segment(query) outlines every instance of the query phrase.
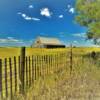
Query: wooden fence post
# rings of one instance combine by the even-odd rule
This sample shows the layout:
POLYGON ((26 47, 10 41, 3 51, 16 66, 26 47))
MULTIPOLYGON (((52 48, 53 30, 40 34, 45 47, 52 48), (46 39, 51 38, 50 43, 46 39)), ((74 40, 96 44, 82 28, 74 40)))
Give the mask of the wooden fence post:
POLYGON ((15 78, 15 92, 17 92, 17 73, 18 75, 17 71, 17 67, 16 63, 17 65, 16 61, 16 57, 14 55, 14 66, 15 78))
POLYGON ((28 59, 26 55, 25 59, 26 63, 25 61, 26 65, 26 82, 25 83, 27 88, 29 86, 28 82, 29 84, 28 77, 28 59))
MULTIPOLYGON (((7 66, 8 68, 7 62, 7 58, 5 58, 4 61, 5 73, 5 85, 6 93, 6 97, 8 97, 8 85, 7 76, 8 78, 7 71, 7 66)), ((9 76, 12 77, 12 75, 9 76)), ((11 63, 11 62, 10 61, 10 63, 11 63)), ((10 74, 11 74, 11 73, 10 72, 10 74)), ((12 85, 11 86, 12 88, 12 85)))
POLYGON ((21 84, 20 89, 21 93, 25 93, 24 92, 25 83, 24 85, 25 76, 24 78, 25 74, 24 75, 25 71, 25 47, 22 47, 21 50, 21 71, 20 75, 21 73, 20 78, 21 84))
POLYGON ((32 54, 32 82, 34 82, 34 56, 32 54))
POLYGON ((28 59, 29 63, 29 78, 28 76, 29 80, 29 88, 31 85, 31 60, 29 55, 28 59))
POLYGON ((0 59, 0 96, 2 99, 2 59, 0 59))
POLYGON ((19 77, 21 72, 20 70, 21 68, 21 63, 20 56, 18 58, 18 67, 19 77))
POLYGON ((72 73, 73 67, 72 69, 73 65, 73 48, 71 43, 71 47, 70 56, 70 76, 72 73))
MULTIPOLYGON (((11 98, 12 100, 13 90, 13 85, 12 85, 13 83, 12 79, 13 75, 12 68, 12 60, 13 59, 9 58, 9 62, 10 74, 10 90, 11 98)), ((7 83, 8 85, 7 80, 7 71, 6 72, 6 78, 5 76, 6 80, 6 90, 8 96, 8 87, 7 83)), ((7 60, 5 59, 6 64, 5 65, 7 64, 7 60)), ((7 66, 4 67, 6 67, 6 71, 7 70, 7 66)))

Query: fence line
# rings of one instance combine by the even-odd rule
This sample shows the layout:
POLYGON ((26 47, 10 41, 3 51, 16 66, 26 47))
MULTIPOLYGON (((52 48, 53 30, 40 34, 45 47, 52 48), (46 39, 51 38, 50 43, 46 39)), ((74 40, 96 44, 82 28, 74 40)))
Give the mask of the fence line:
POLYGON ((65 51, 60 51, 62 50, 55 52, 49 52, 51 53, 45 52, 41 52, 41 54, 35 54, 28 56, 25 55, 25 48, 22 48, 21 52, 21 56, 10 58, 0 59, 0 95, 3 97, 11 97, 17 92, 25 93, 23 92, 33 84, 36 79, 37 81, 40 77, 44 77, 49 74, 54 73, 61 70, 63 68, 67 69, 65 68, 68 66, 69 68, 70 62, 70 58, 69 54, 65 51))

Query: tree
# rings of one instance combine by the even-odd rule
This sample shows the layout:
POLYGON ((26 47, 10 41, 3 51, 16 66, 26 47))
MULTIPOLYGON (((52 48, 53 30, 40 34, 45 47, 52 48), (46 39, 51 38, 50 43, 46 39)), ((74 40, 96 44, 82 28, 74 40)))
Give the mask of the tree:
POLYGON ((87 34, 87 38, 89 39, 93 39, 94 41, 94 43, 99 43, 100 41, 100 0, 77 0, 76 3, 76 12, 77 10, 76 20, 79 24, 88 28, 87 34))

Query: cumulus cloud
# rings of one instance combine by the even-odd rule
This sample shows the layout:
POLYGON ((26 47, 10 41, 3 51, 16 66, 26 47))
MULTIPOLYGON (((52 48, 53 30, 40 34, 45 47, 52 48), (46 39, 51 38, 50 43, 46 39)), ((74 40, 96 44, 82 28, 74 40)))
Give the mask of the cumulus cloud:
POLYGON ((27 7, 31 9, 35 7, 33 5, 29 5, 29 6, 27 7))
POLYGON ((53 12, 49 12, 51 11, 47 8, 43 8, 41 9, 40 10, 40 14, 43 16, 47 17, 51 17, 52 13, 53 12))
POLYGON ((75 8, 71 7, 69 10, 69 12, 73 14, 75 12, 75 8))
POLYGON ((73 34, 73 36, 82 38, 86 38, 86 33, 75 33, 77 34, 73 34))
POLYGON ((23 17, 21 18, 23 18, 28 21, 32 21, 30 20, 36 21, 40 21, 40 19, 38 18, 28 16, 24 13, 19 12, 17 13, 23 17))
POLYGON ((67 11, 72 14, 76 13, 75 12, 75 8, 73 7, 69 4, 67 6, 66 12, 67 11))
POLYGON ((0 38, 0 43, 23 43, 23 41, 21 40, 16 39, 12 37, 9 37, 5 38, 0 38))
POLYGON ((59 18, 63 18, 64 16, 63 15, 59 15, 59 18))
POLYGON ((99 47, 100 49, 100 45, 92 45, 92 47, 99 47))
POLYGON ((24 18, 27 17, 26 14, 22 14, 23 19, 24 18))
POLYGON ((29 46, 33 43, 33 39, 31 40, 25 40, 17 39, 13 37, 7 37, 5 38, 0 38, 0 46, 4 46, 2 47, 7 46, 5 47, 12 46, 29 46))

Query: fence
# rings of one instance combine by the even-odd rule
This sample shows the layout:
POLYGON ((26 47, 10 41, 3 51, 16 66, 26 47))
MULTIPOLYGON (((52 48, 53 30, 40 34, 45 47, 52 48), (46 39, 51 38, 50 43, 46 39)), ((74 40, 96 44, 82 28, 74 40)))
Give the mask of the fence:
MULTIPOLYGON (((0 59, 0 94, 2 98, 7 97, 12 97, 16 92, 20 92, 22 93, 33 84, 35 80, 37 80, 41 77, 45 77, 46 75, 54 73, 58 71, 61 71, 61 69, 65 68, 65 69, 70 66, 72 71, 72 64, 71 66, 72 61, 72 57, 70 57, 69 54, 65 49, 63 50, 54 51, 50 52, 50 50, 41 51, 39 54, 37 50, 37 53, 34 52, 33 55, 26 56, 25 49, 26 48, 22 48, 21 51, 21 56, 10 58, 0 59)), ((72 56, 72 50, 71 52, 71 56, 72 56)))

